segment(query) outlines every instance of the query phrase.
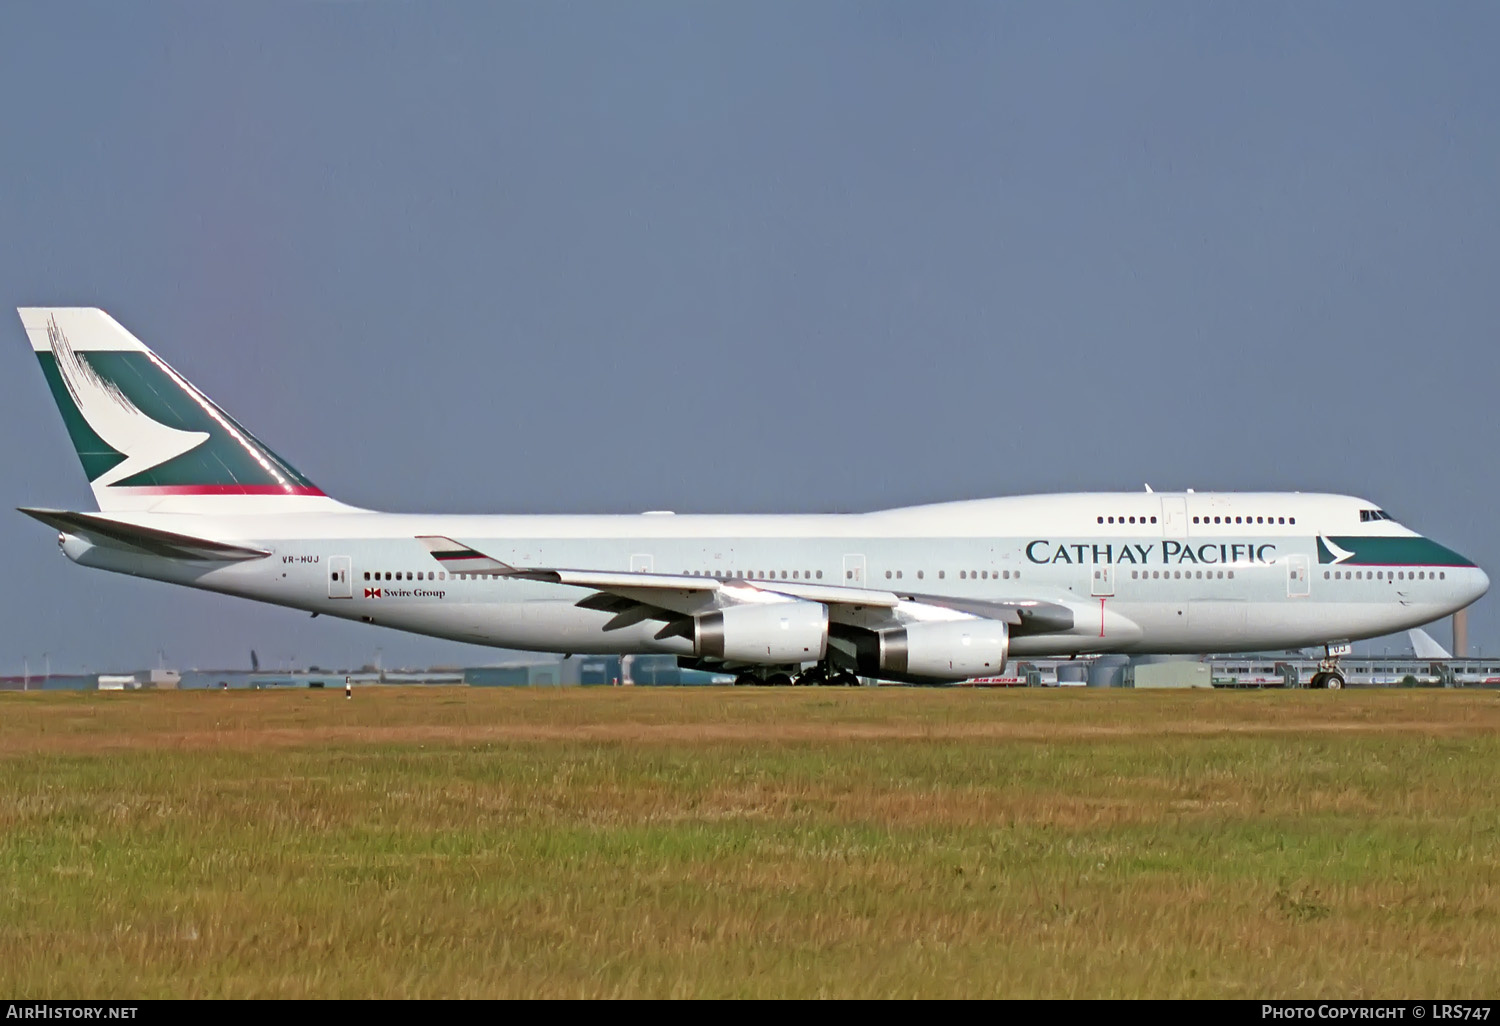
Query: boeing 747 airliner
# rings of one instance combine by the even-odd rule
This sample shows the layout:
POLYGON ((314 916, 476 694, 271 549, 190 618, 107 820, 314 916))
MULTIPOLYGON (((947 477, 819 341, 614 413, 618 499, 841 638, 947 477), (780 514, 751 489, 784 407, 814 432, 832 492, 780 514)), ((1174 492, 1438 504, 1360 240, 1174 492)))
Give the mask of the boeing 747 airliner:
MULTIPOLYGON (((332 500, 105 313, 94 308, 22 308, 19 313, 99 506, 98 513, 28 508, 21 511, 57 530, 62 551, 78 564, 468 643, 550 652, 676 654, 685 665, 737 672, 743 682, 852 683, 855 674, 894 681, 941 682, 998 674, 1011 656, 1254 651, 1337 644, 1415 627, 1464 608, 1486 592, 1489 578, 1474 563, 1392 519, 1373 502, 1349 496, 1294 493, 1089 493, 1007 497, 839 515, 415 515, 367 511, 332 500)), ((1312 685, 1342 686, 1336 662, 1328 660, 1312 685)))

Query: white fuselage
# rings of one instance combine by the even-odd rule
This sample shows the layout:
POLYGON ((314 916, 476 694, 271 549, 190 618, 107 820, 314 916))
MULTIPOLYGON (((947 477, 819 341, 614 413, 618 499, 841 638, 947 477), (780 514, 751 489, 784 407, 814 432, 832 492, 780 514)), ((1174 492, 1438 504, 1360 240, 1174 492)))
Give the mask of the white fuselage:
POLYGON ((1374 504, 1353 497, 1294 493, 1080 493, 965 501, 860 514, 768 515, 475 516, 386 514, 342 507, 303 512, 144 512, 117 515, 141 526, 251 544, 271 551, 266 558, 215 566, 139 554, 65 535, 63 549, 82 564, 463 642, 537 651, 692 654, 688 638, 661 635, 659 621, 611 626, 611 612, 578 606, 589 589, 510 577, 454 573, 438 563, 418 538, 445 535, 516 568, 563 567, 799 582, 979 601, 1036 600, 1072 611, 1070 627, 1011 637, 1010 654, 1226 652, 1292 648, 1371 637, 1417 626, 1462 608, 1484 593, 1489 581, 1480 568, 1389 519, 1361 520, 1374 504))

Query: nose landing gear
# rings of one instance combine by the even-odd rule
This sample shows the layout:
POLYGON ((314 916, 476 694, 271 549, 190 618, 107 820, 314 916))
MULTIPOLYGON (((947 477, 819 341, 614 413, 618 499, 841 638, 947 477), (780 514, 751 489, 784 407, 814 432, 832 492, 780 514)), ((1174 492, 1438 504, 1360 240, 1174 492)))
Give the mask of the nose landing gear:
POLYGON ((1346 643, 1342 645, 1325 645, 1325 655, 1319 662, 1317 671, 1312 676, 1307 686, 1313 689, 1339 690, 1345 688, 1346 680, 1339 665, 1339 658, 1350 653, 1352 647, 1346 643))

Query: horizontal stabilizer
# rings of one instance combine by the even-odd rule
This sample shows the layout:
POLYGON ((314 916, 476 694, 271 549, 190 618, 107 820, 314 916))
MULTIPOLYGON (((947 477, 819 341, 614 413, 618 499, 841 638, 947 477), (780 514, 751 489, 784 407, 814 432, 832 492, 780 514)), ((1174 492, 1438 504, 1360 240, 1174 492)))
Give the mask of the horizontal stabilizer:
POLYGON ((197 537, 121 522, 99 514, 21 507, 19 511, 66 534, 82 537, 97 544, 126 548, 168 558, 199 561, 232 562, 263 558, 271 554, 269 550, 197 537))

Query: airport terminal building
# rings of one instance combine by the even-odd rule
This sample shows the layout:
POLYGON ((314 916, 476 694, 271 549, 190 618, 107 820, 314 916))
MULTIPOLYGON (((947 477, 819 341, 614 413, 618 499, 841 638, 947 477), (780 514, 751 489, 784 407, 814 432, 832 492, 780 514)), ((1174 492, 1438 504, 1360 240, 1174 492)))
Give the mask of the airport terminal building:
MULTIPOLYGON (((126 691, 154 689, 212 690, 294 688, 333 688, 377 686, 731 686, 735 676, 681 667, 673 656, 590 656, 521 660, 486 666, 413 670, 301 670, 275 671, 157 669, 96 674, 29 674, 0 678, 0 691, 87 690, 126 691)), ((1307 687, 1320 662, 1302 655, 1275 654, 1174 658, 1109 656, 1060 660, 1017 660, 1003 674, 940 687, 1086 687, 1254 689, 1307 687)), ((1347 686, 1359 688, 1440 687, 1500 688, 1500 658, 1437 659, 1383 655, 1342 659, 1347 686)))

